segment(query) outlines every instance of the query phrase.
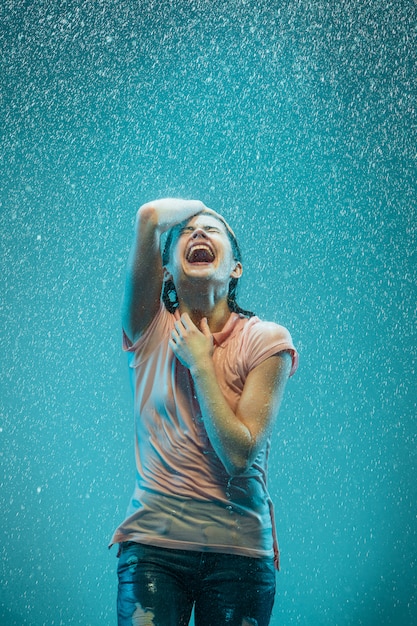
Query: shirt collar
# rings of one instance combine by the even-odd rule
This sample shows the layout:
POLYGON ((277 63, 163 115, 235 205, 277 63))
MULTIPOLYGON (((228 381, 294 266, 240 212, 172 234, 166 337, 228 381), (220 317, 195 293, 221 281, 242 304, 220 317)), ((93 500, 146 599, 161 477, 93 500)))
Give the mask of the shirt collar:
POLYGON ((221 331, 213 333, 213 338, 216 345, 221 346, 231 335, 237 326, 238 322, 243 318, 238 313, 232 312, 229 317, 225 325, 221 331))

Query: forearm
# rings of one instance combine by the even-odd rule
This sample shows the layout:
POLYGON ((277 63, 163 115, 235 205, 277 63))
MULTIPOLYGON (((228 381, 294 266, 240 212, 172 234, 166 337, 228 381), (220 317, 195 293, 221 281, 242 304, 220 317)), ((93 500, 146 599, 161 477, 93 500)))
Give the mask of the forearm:
POLYGON ((188 200, 177 198, 161 198, 142 205, 138 212, 138 220, 142 219, 149 223, 153 227, 159 235, 168 230, 173 226, 189 219, 204 210, 208 210, 204 203, 198 200, 188 200))
POLYGON ((205 428, 213 448, 222 462, 227 472, 231 475, 236 475, 241 473, 247 468, 251 461, 254 447, 254 440, 248 427, 239 420, 226 401, 217 380, 212 359, 199 366, 194 366, 191 370, 205 428))

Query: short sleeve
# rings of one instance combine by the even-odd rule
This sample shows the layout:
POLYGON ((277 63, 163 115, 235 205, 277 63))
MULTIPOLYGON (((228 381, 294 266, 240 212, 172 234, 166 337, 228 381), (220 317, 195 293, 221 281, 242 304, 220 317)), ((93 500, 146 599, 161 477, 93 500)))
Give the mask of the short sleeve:
POLYGON ((152 321, 143 334, 133 344, 130 340, 122 328, 122 349, 128 353, 130 367, 136 367, 139 363, 144 361, 169 334, 173 326, 173 321, 174 315, 168 312, 161 301, 160 309, 152 321))
POLYGON ((243 350, 245 367, 248 373, 262 362, 271 356, 280 352, 286 351, 290 353, 292 360, 292 367, 289 375, 292 376, 296 372, 298 365, 298 354, 295 348, 289 331, 283 326, 270 322, 261 321, 259 318, 251 318, 250 322, 243 331, 243 350))

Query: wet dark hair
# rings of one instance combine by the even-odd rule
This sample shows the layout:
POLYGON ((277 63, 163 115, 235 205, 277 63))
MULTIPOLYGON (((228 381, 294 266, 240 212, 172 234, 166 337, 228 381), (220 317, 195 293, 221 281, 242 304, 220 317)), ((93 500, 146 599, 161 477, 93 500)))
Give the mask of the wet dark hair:
MULTIPOLYGON (((173 313, 178 308, 179 304, 176 290, 173 281, 169 279, 164 281, 162 293, 162 301, 169 312, 173 313)), ((227 299, 227 303, 231 312, 237 313, 249 318, 255 315, 253 312, 243 309, 237 304, 236 299, 238 283, 238 279, 234 277, 230 281, 227 299)), ((169 230, 162 255, 162 262, 164 266, 168 264, 170 257, 171 248, 176 232, 180 229, 182 225, 177 225, 169 230)), ((236 238, 229 229, 226 223, 219 215, 215 217, 224 224, 232 249, 235 262, 242 262, 242 255, 236 238)), ((206 214, 212 215, 210 212, 206 214)))

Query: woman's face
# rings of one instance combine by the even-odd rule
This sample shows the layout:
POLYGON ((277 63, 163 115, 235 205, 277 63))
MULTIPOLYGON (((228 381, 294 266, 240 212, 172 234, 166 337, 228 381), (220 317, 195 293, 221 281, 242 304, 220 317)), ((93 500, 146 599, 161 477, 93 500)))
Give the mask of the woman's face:
POLYGON ((242 272, 242 265, 234 259, 231 243, 225 225, 213 215, 201 213, 195 216, 186 223, 179 225, 174 233, 169 260, 166 269, 176 288, 185 280, 211 280, 218 284, 223 284, 227 285, 232 277, 239 278, 242 272))

